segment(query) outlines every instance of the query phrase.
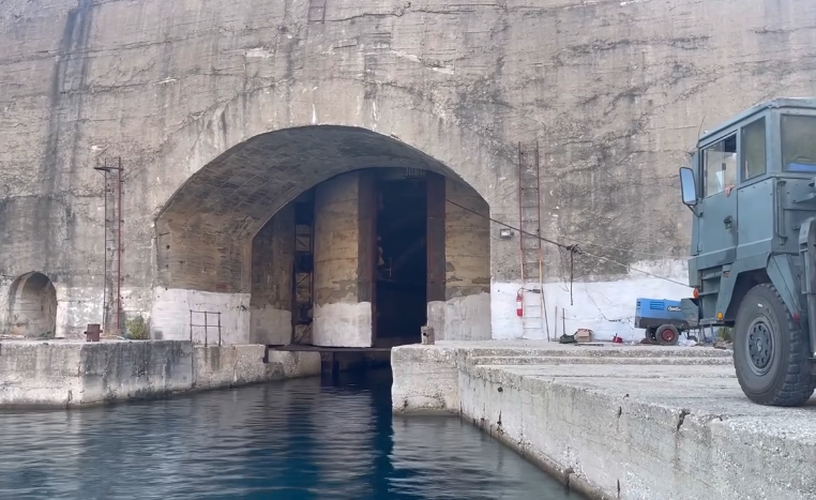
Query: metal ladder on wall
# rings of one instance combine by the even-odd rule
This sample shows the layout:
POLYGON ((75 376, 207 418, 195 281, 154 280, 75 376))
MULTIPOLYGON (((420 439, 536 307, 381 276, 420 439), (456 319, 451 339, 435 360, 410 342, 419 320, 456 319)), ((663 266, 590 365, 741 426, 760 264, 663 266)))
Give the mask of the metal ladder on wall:
POLYGON ((542 240, 531 235, 541 236, 540 159, 538 141, 536 141, 534 147, 526 149, 519 142, 518 161, 518 190, 519 224, 520 271, 522 287, 521 293, 522 301, 522 338, 546 338, 550 340, 543 290, 543 249, 542 240))
POLYGON ((313 303, 314 231, 314 191, 308 191, 295 200, 294 268, 292 288, 292 343, 300 345, 310 345, 312 341, 313 315, 313 303))
POLYGON ((103 315, 104 333, 111 335, 120 335, 123 328, 122 319, 122 255, 123 251, 122 232, 123 219, 122 214, 122 199, 123 171, 121 158, 117 158, 114 162, 104 161, 102 166, 93 167, 104 175, 104 274, 103 315))

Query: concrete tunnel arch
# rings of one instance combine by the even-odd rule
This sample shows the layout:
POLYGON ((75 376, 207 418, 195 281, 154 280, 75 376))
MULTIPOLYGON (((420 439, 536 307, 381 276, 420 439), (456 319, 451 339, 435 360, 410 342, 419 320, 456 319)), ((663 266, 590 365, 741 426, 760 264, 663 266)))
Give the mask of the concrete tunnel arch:
MULTIPOLYGON (((443 252, 435 279, 442 287, 427 294, 427 323, 434 326, 441 338, 490 338, 490 240, 487 202, 449 166, 399 140, 360 127, 317 125, 284 129, 260 134, 230 148, 193 174, 171 198, 155 219, 157 280, 151 315, 151 330, 154 338, 189 338, 201 341, 201 320, 192 320, 190 311, 220 312, 222 335, 227 343, 287 344, 292 341, 292 303, 285 290, 293 279, 284 263, 292 259, 294 233, 292 208, 298 197, 314 190, 316 213, 329 214, 338 207, 331 198, 356 192, 358 210, 372 181, 371 171, 425 171, 437 185, 434 198, 440 200, 435 232, 441 236, 443 252), (447 195, 473 212, 444 203, 447 195), (270 245, 265 254, 258 240, 270 245), (267 301, 259 300, 263 286, 267 301)), ((370 347, 374 339, 364 333, 371 329, 373 301, 359 284, 360 293, 338 291, 331 300, 340 299, 341 305, 315 302, 315 345, 370 347), (319 328, 321 307, 325 317, 324 328, 356 332, 339 339, 319 328)), ((354 275, 339 276, 324 252, 315 257, 314 279, 331 287, 354 278, 359 283, 376 279, 360 266, 354 275)), ((358 242, 361 246, 368 236, 358 230, 358 242)), ((206 334, 211 340, 217 334, 210 328, 206 334)))
POLYGON ((9 334, 30 337, 52 337, 56 335, 57 305, 57 294, 55 286, 49 277, 39 272, 30 272, 20 276, 13 281, 9 289, 8 300, 8 321, 7 330, 9 334))

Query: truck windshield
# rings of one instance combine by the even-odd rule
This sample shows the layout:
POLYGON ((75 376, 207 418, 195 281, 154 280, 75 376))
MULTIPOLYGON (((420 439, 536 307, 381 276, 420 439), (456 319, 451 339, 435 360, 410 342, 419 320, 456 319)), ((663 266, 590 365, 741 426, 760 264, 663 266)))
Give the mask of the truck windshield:
POLYGON ((782 115, 781 120, 781 137, 783 166, 784 170, 795 172, 816 172, 816 116, 782 115))

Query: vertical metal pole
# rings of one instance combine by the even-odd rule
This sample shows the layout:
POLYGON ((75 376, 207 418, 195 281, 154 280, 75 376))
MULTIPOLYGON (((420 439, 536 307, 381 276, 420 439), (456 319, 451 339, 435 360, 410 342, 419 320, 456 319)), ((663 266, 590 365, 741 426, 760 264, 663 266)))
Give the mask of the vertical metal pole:
POLYGON ((189 329, 190 341, 192 344, 193 340, 193 311, 189 309, 189 329))
POLYGON ((566 335, 565 313, 565 308, 562 308, 561 312, 562 314, 562 330, 563 330, 562 334, 565 335, 566 335))
POLYGON ((108 243, 108 233, 109 229, 108 216, 108 200, 109 182, 107 168, 107 160, 104 160, 102 173, 103 177, 103 198, 104 202, 103 221, 103 249, 104 263, 103 286, 103 313, 102 324, 105 329, 109 328, 108 305, 108 274, 109 258, 107 245, 108 243))
POLYGON ((121 314, 122 310, 121 297, 121 292, 122 278, 121 269, 123 244, 122 241, 122 179, 122 169, 121 156, 118 160, 117 186, 118 190, 118 206, 116 212, 118 221, 117 240, 117 273, 116 322, 116 330, 117 334, 121 334, 121 314))
POLYGON ((204 313, 204 320, 205 338, 204 347, 206 348, 208 345, 208 313, 206 310, 204 313))
MULTIPOLYGON (((523 189, 522 184, 523 154, 521 141, 518 144, 518 199, 519 221, 519 239, 520 261, 520 273, 522 288, 523 288, 525 276, 524 275, 524 249, 523 245, 524 233, 523 219, 522 198, 523 189)), ((523 289, 521 294, 524 294, 523 289)))
POLYGON ((221 313, 220 310, 217 314, 218 328, 218 342, 219 348, 222 344, 222 340, 221 319, 221 313))

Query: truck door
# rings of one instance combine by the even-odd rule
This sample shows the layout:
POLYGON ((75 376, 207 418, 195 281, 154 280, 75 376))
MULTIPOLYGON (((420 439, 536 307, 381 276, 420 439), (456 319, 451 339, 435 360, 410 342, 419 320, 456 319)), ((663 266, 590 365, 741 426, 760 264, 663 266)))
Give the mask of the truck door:
POLYGON ((732 263, 735 259, 738 242, 737 222, 737 135, 735 131, 703 148, 699 157, 703 195, 700 207, 702 213, 699 223, 698 253, 699 271, 732 263))

